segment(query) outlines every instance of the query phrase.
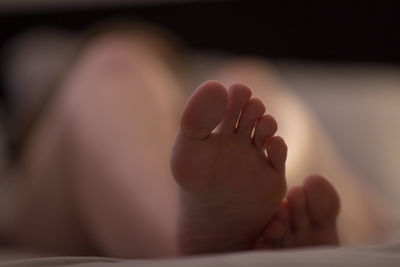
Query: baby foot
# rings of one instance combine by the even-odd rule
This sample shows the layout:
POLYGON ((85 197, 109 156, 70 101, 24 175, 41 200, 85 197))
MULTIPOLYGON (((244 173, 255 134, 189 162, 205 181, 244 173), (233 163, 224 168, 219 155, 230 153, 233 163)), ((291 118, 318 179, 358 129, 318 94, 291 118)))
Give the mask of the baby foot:
POLYGON ((186 104, 181 120, 181 128, 177 136, 171 158, 171 167, 173 175, 180 187, 181 209, 178 233, 178 241, 181 253, 186 254, 219 252, 249 249, 261 234, 266 224, 273 215, 286 192, 285 167, 287 148, 282 138, 274 136, 278 125, 270 115, 264 115, 265 108, 262 102, 255 98, 250 99, 251 90, 244 85, 236 84, 229 87, 229 93, 219 82, 211 81, 203 84, 195 91, 186 104))
POLYGON ((262 237, 255 248, 283 248, 326 245, 339 245, 338 236, 336 226, 336 220, 339 212, 340 202, 338 194, 332 185, 324 178, 318 175, 314 175, 308 177, 302 186, 295 187, 290 190, 287 195, 287 199, 281 203, 276 214, 267 226, 262 237))

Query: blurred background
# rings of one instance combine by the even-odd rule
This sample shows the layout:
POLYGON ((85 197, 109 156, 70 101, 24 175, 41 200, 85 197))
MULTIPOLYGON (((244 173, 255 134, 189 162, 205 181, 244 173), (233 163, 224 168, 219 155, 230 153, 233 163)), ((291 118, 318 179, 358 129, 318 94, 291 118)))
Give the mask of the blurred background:
POLYGON ((398 29, 400 21, 394 1, 326 1, 322 2, 318 1, 232 1, 210 0, 206 1, 196 0, 102 0, 58 1, 44 0, 4 0, 0 2, 1 27, 1 39, 2 43, 14 35, 32 26, 49 25, 75 31, 79 31, 94 23, 112 17, 124 17, 136 20, 142 20, 160 25, 172 31, 186 41, 189 46, 196 48, 221 50, 233 53, 249 53, 266 56, 270 58, 329 61, 362 62, 399 62, 400 58, 398 47, 400 40, 398 29))
POLYGON ((62 62, 69 57, 80 36, 89 28, 109 20, 127 20, 159 26, 172 33, 178 41, 186 46, 185 55, 191 62, 191 80, 194 85, 207 77, 207 70, 225 58, 244 55, 257 56, 267 59, 276 69, 285 83, 310 107, 330 136, 343 158, 359 176, 367 180, 378 191, 383 192, 390 200, 400 204, 400 170, 398 162, 400 158, 400 75, 400 17, 394 1, 263 1, 139 0, 1 0, 0 5, 0 38, 1 60, 0 96, 5 130, 16 109, 21 109, 21 98, 28 86, 46 87, 46 77, 62 68, 62 62), (51 64, 46 64, 46 59, 51 59, 51 64))
MULTIPOLYGON (((102 1, 86 0, 75 1, 51 0, 2 0, 0 4, 0 42, 2 53, 1 99, 4 111, 13 107, 12 99, 4 88, 21 86, 22 78, 12 77, 9 62, 10 40, 14 41, 24 34, 37 41, 30 45, 41 53, 45 50, 54 57, 68 54, 68 43, 72 43, 82 31, 103 21, 117 18, 149 23, 163 27, 173 34, 194 51, 192 72, 199 73, 218 58, 229 55, 249 55, 265 57, 275 65, 281 76, 312 109, 329 132, 344 157, 362 176, 370 179, 379 187, 384 187, 382 180, 400 180, 400 169, 397 165, 400 154, 400 144, 397 139, 400 134, 400 49, 400 19, 394 1, 212 1, 124 0, 102 1), (39 45, 34 34, 46 40, 48 45, 39 45), (25 34, 34 28, 37 33, 25 34)), ((37 77, 50 71, 36 62, 25 75, 37 77)), ((394 191, 392 185, 384 190, 394 191)))

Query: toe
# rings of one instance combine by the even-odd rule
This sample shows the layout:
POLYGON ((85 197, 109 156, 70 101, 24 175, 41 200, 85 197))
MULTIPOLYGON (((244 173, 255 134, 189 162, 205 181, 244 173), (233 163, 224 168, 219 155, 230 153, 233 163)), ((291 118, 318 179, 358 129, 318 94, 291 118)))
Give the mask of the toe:
POLYGON ((287 147, 284 141, 281 137, 276 136, 272 138, 267 147, 267 151, 268 157, 272 166, 276 169, 280 171, 283 171, 285 167, 285 164, 287 156, 287 147))
POLYGON ((249 137, 250 137, 256 122, 264 113, 265 112, 265 108, 264 104, 260 100, 256 98, 251 98, 247 103, 244 109, 243 109, 238 123, 237 132, 244 136, 249 137))
POLYGON ((288 192, 287 196, 290 212, 290 218, 291 226, 292 230, 297 234, 295 235, 301 236, 302 233, 306 232, 309 227, 309 219, 306 208, 306 201, 304 189, 300 186, 295 186, 288 192))
POLYGON ((187 136, 198 139, 203 139, 207 137, 223 119, 227 108, 228 98, 226 89, 223 85, 215 81, 209 81, 200 85, 192 95, 187 102, 184 109, 181 120, 181 133, 187 136))
POLYGON ((316 175, 311 175, 305 180, 304 185, 305 194, 307 206, 307 209, 309 213, 310 219, 314 225, 319 226, 323 226, 329 224, 335 223, 339 210, 340 206, 340 202, 339 197, 337 192, 330 182, 322 176, 316 175))
POLYGON ((282 247, 286 248, 291 247, 293 247, 293 241, 294 243, 293 236, 293 232, 289 216, 290 210, 289 204, 287 199, 284 199, 280 204, 276 213, 276 218, 281 222, 284 229, 284 234, 283 238, 281 242, 282 247))
POLYGON ((245 106, 252 94, 251 90, 247 86, 240 84, 234 84, 229 87, 228 94, 228 106, 227 111, 223 120, 219 128, 219 132, 232 133, 235 131, 240 114, 241 111, 245 106))
POLYGON ((289 207, 288 203, 286 199, 285 200, 284 198, 278 207, 276 214, 276 217, 281 221, 285 223, 286 221, 286 224, 289 220, 289 207))
POLYGON ((282 247, 282 241, 284 237, 285 233, 285 229, 284 225, 279 219, 275 218, 273 218, 268 224, 264 231, 263 235, 263 239, 264 243, 266 243, 268 247, 273 248, 278 248, 282 247))
POLYGON ((257 148, 258 149, 264 151, 266 145, 270 138, 274 135, 277 130, 277 124, 275 119, 270 115, 264 115, 257 123, 255 127, 254 138, 254 143, 257 148))

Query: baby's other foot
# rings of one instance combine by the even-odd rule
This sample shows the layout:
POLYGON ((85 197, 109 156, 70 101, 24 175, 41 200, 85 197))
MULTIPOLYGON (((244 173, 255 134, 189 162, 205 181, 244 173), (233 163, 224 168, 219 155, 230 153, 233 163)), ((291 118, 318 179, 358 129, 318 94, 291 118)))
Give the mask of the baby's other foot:
POLYGON ((222 252, 249 249, 261 234, 266 224, 273 215, 286 192, 285 167, 287 148, 282 138, 274 136, 278 125, 270 115, 264 115, 265 107, 260 100, 251 97, 251 90, 244 85, 236 84, 231 86, 228 92, 219 82, 211 81, 202 84, 188 100, 181 118, 181 128, 177 136, 171 158, 171 168, 175 179, 180 186, 181 206, 178 234, 179 249, 184 254, 222 252))
POLYGON ((256 248, 260 249, 269 248, 285 248, 311 246, 332 245, 338 245, 339 243, 336 222, 340 206, 340 202, 338 194, 330 182, 321 176, 317 175, 312 175, 307 178, 302 186, 297 186, 288 191, 287 197, 280 205, 276 214, 266 227, 263 235, 256 244, 256 248))

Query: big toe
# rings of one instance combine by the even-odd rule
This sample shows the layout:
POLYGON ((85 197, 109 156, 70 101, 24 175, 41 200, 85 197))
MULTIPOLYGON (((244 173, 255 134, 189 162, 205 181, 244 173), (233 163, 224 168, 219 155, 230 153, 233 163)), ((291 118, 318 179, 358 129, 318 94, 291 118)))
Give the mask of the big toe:
POLYGON ((181 133, 182 133, 193 138, 200 139, 206 138, 216 127, 220 123, 224 116, 227 108, 228 98, 227 91, 221 83, 214 81, 207 81, 199 86, 186 103, 181 119, 181 133))
POLYGON ((340 206, 340 202, 339 197, 337 192, 333 186, 328 180, 321 176, 317 175, 312 175, 307 177, 304 183, 304 188, 305 194, 307 201, 307 208, 309 213, 310 219, 314 224, 322 226, 326 224, 334 223, 339 212, 340 206))

